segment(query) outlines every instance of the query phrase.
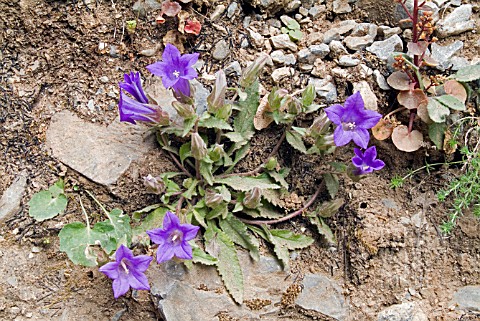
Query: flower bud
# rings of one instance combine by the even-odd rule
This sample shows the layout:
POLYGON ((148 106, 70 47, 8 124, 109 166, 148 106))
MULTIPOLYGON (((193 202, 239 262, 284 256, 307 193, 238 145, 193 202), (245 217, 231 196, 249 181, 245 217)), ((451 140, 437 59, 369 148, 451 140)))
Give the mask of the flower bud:
POLYGON ((168 126, 170 123, 170 118, 168 113, 159 108, 156 112, 152 117, 152 118, 157 125, 162 126, 168 126))
POLYGON ((268 97, 268 101, 269 109, 268 111, 272 112, 280 109, 283 97, 284 97, 288 94, 288 90, 275 88, 274 87, 268 97))
POLYGON ((324 151, 332 147, 333 146, 335 146, 333 134, 329 134, 327 135, 322 135, 317 138, 315 142, 316 147, 321 151, 324 151))
POLYGON ((227 120, 231 116, 232 110, 232 105, 230 104, 226 104, 224 105, 216 111, 215 116, 216 117, 220 119, 227 120))
POLYGON ((149 174, 145 177, 143 177, 144 181, 144 187, 145 185, 147 193, 157 194, 159 195, 164 193, 165 189, 165 185, 161 179, 160 177, 154 177, 150 174, 149 174))
POLYGON ((303 107, 299 100, 289 95, 282 100, 282 103, 281 110, 287 110, 289 114, 296 115, 300 114, 303 110, 303 107))
POLYGON ((207 154, 208 150, 206 144, 202 138, 198 133, 195 132, 191 134, 191 152, 193 157, 198 160, 202 160, 207 154))
POLYGON ((276 158, 274 157, 270 157, 266 164, 265 163, 265 168, 268 170, 272 170, 276 168, 277 164, 278 163, 276 158))
POLYGON ((243 205, 248 208, 253 209, 257 208, 260 204, 261 198, 262 193, 260 188, 256 187, 255 186, 252 190, 248 191, 245 193, 245 197, 243 201, 243 205))
POLYGON ((328 118, 325 112, 324 114, 324 111, 321 115, 314 119, 314 120, 310 128, 309 127, 309 132, 310 136, 314 137, 318 137, 321 135, 325 134, 329 128, 331 122, 328 118))
POLYGON ((188 104, 184 104, 178 101, 171 102, 173 107, 181 117, 185 118, 189 118, 194 116, 195 115, 195 111, 192 105, 188 104))
POLYGON ((216 73, 216 81, 211 93, 207 98, 208 110, 211 114, 214 114, 221 108, 225 105, 225 98, 227 87, 227 83, 225 74, 223 70, 221 70, 216 73))
POLYGON ((215 145, 209 153, 209 158, 214 162, 216 162, 222 158, 225 154, 225 152, 223 148, 223 145, 215 144, 215 145))
POLYGON ((222 194, 215 192, 217 191, 207 190, 205 196, 205 203, 208 207, 213 208, 217 207, 219 205, 224 201, 222 194))
POLYGON ((263 54, 259 57, 243 71, 242 77, 240 79, 239 83, 243 88, 247 88, 251 86, 258 77, 261 69, 263 69, 263 68, 266 63, 269 56, 265 54, 263 54))

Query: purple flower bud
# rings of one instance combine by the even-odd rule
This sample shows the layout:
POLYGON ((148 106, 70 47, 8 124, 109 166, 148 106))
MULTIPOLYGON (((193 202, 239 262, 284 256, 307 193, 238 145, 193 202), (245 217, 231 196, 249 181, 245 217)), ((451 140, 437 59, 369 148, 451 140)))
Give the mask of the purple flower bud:
POLYGON ((208 207, 213 208, 214 208, 221 204, 224 200, 222 194, 215 192, 217 191, 211 190, 207 190, 205 194, 205 203, 208 207))
POLYGON ((191 134, 191 152, 193 157, 198 160, 201 160, 206 156, 208 152, 206 144, 202 138, 198 133, 195 132, 191 134))
POLYGON ((164 193, 166 188, 164 183, 163 182, 160 177, 153 177, 153 176, 149 174, 145 177, 143 177, 144 181, 144 184, 148 193, 150 193, 160 195, 164 193))
POLYGON ((331 123, 331 122, 328 118, 326 113, 321 113, 321 115, 315 118, 310 128, 309 129, 309 135, 315 138, 325 134, 328 130, 331 123))
POLYGON ((246 207, 252 209, 254 209, 258 207, 260 203, 261 199, 262 192, 260 188, 256 187, 253 187, 253 189, 245 193, 245 197, 242 203, 246 207))
POLYGON ((192 249, 188 241, 194 239, 200 227, 189 224, 181 224, 179 219, 176 215, 169 211, 167 211, 163 221, 163 227, 147 231, 147 233, 152 241, 154 243, 159 245, 157 252, 157 262, 160 263, 167 261, 173 258, 174 256, 180 259, 192 259, 192 249))
POLYGON ((184 104, 178 101, 174 101, 173 100, 172 105, 179 115, 180 116, 184 118, 190 118, 194 116, 196 114, 194 109, 192 105, 188 104, 184 104))
POLYGON ((225 98, 227 87, 227 83, 225 74, 223 70, 221 70, 216 73, 216 77, 215 84, 210 95, 207 97, 208 111, 212 114, 214 114, 221 108, 225 105, 225 98))
POLYGON ((216 162, 222 158, 225 154, 225 152, 223 148, 223 145, 215 144, 211 151, 209 153, 209 158, 214 162, 216 162))
POLYGON ((247 88, 251 86, 258 77, 260 73, 260 70, 263 69, 263 68, 266 63, 269 56, 265 54, 263 54, 260 56, 251 64, 243 71, 242 76, 239 81, 239 83, 243 88, 247 88))
POLYGON ((116 262, 110 262, 100 267, 99 271, 103 273, 114 281, 112 285, 115 299, 123 295, 131 288, 138 290, 149 290, 150 288, 147 278, 144 274, 148 267, 152 259, 152 257, 145 255, 134 256, 131 250, 122 244, 117 250, 115 254, 116 262))

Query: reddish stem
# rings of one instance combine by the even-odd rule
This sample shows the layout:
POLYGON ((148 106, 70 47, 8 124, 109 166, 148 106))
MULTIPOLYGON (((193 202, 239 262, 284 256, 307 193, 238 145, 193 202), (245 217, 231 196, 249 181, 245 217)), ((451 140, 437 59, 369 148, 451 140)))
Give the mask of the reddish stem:
POLYGON ((410 111, 409 123, 408 130, 408 134, 410 134, 412 130, 413 126, 413 124, 415 117, 416 113, 413 109, 412 111, 410 111))
POLYGON ((301 214, 311 205, 312 205, 320 193, 324 185, 323 181, 318 187, 316 191, 304 206, 300 209, 286 216, 279 219, 271 220, 251 220, 239 218, 242 222, 253 225, 274 224, 286 221, 291 219, 301 214))

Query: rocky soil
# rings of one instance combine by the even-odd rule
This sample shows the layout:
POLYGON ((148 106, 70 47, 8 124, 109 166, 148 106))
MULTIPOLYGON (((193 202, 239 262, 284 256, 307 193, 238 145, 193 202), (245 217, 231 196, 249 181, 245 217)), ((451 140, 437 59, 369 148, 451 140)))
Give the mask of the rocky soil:
MULTIPOLYGON (((450 203, 438 203, 435 193, 462 172, 460 168, 438 167, 435 171, 419 173, 398 189, 389 189, 390 178, 431 162, 444 161, 445 155, 428 146, 409 154, 396 150, 390 140, 375 143, 387 168, 357 183, 343 179, 340 192, 347 204, 327 222, 334 232, 338 243, 331 247, 319 236, 310 248, 292 253, 290 268, 284 271, 265 246, 260 262, 254 264, 239 250, 247 282, 244 305, 234 304, 213 269, 197 266, 188 272, 183 265, 172 262, 149 267, 152 291, 136 291, 114 301, 110 281, 96 269, 74 266, 59 249, 58 233, 64 224, 83 219, 78 198, 82 197, 94 220, 99 210, 85 198, 85 190, 92 191, 108 208, 119 207, 129 214, 159 200, 142 190, 142 176, 176 170, 143 127, 120 123, 117 116, 118 82, 131 70, 141 71, 147 87, 167 105, 172 96, 144 68, 161 57, 165 35, 174 24, 156 25, 160 4, 154 0, 126 1, 87 0, 69 1, 43 0, 13 0, 0 2, 0 256, 0 320, 330 320, 480 320, 480 221, 467 212, 449 237, 441 234, 437 226, 446 219, 450 203), (65 214, 39 224, 28 216, 28 201, 33 193, 51 186, 60 177, 64 178, 70 201, 65 214), (134 35, 125 32, 125 22, 136 18, 138 24, 134 35)), ((202 34, 179 40, 187 52, 199 52, 197 95, 200 100, 206 97, 205 87, 212 86, 212 75, 222 67, 234 85, 245 66, 264 52, 270 57, 260 80, 266 91, 276 85, 295 91, 309 83, 315 84, 318 103, 341 103, 354 92, 360 91, 368 108, 385 114, 395 109, 395 93, 384 80, 391 72, 391 52, 404 50, 412 31, 401 20, 406 17, 392 0, 217 1, 196 0, 186 6, 202 22, 202 34), (291 18, 300 23, 303 37, 296 42, 280 30, 291 18)), ((447 74, 462 67, 480 63, 479 6, 477 1, 433 0, 438 40, 432 47, 432 56, 442 63, 436 68, 447 74)), ((313 193, 316 174, 321 167, 316 157, 299 154, 285 145, 280 150, 280 161, 292 168, 288 183, 301 201, 313 193)), ((277 137, 277 127, 259 131, 248 160, 253 164, 265 155, 277 137)), ((301 216, 280 227, 315 235, 301 216)), ((347 153, 334 155, 340 161, 348 161, 353 156, 347 153)))

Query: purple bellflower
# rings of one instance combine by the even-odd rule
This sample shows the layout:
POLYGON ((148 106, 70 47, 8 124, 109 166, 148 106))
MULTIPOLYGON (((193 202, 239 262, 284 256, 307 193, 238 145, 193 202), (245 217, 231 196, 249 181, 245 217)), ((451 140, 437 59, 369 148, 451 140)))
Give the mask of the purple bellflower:
POLYGON ((119 83, 120 88, 124 90, 120 94, 119 109, 120 117, 120 121, 125 121, 136 125, 136 121, 153 122, 159 123, 165 120, 165 117, 169 117, 158 106, 150 105, 141 84, 140 73, 131 72, 130 74, 124 74, 124 82, 119 83), (125 92, 129 93, 133 98, 127 95, 125 92))
POLYGON ((376 159, 377 155, 376 146, 371 146, 363 152, 359 148, 354 148, 354 152, 356 156, 352 157, 352 162, 356 169, 354 172, 355 175, 362 175, 370 173, 375 170, 379 170, 383 168, 385 164, 382 160, 376 159))
POLYGON ((150 288, 147 278, 144 274, 148 267, 152 259, 152 257, 145 255, 134 256, 131 250, 122 244, 117 250, 115 254, 116 260, 115 262, 110 262, 100 267, 99 271, 105 274, 105 275, 113 280, 112 286, 115 299, 123 295, 131 288, 138 290, 149 290, 150 288))
POLYGON ((344 106, 337 104, 327 108, 325 110, 328 117, 337 126, 334 132, 334 141, 336 146, 342 146, 347 144, 352 140, 359 146, 365 149, 367 148, 370 137, 367 130, 375 126, 382 116, 378 113, 374 111, 364 109, 364 103, 360 93, 357 92, 346 99, 344 106))
POLYGON ((157 252, 157 262, 160 263, 170 260, 175 256, 180 259, 192 259, 192 249, 188 242, 188 241, 194 239, 200 227, 190 224, 181 224, 179 219, 176 215, 169 211, 167 211, 163 223, 163 229, 158 228, 146 232, 152 241, 152 242, 159 245, 157 252))
POLYGON ((193 65, 197 62, 199 55, 198 53, 181 55, 179 50, 173 44, 167 44, 162 55, 162 61, 157 62, 146 67, 152 74, 161 77, 164 88, 172 88, 178 94, 180 93, 185 96, 190 97, 190 85, 189 81, 195 78, 199 75, 193 67, 193 65))

